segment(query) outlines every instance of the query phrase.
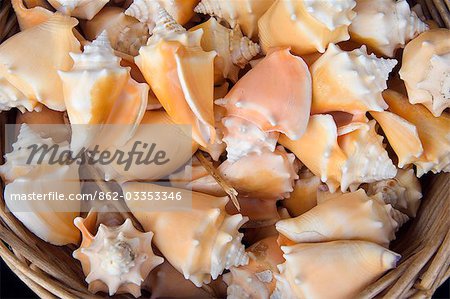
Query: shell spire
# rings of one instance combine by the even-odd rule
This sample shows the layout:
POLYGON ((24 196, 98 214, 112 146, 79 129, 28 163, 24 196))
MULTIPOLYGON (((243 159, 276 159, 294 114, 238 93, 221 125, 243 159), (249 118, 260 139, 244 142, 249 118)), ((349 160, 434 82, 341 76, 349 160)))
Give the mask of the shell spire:
POLYGON ((186 29, 182 26, 176 22, 176 21, 161 5, 157 5, 157 8, 155 22, 155 26, 153 30, 153 34, 156 35, 167 35, 171 33, 182 33, 186 32, 186 29))
POLYGON ((158 1, 150 0, 134 0, 133 2, 124 13, 129 16, 133 17, 143 23, 152 24, 154 25, 155 21, 155 12, 158 8, 159 6, 158 1))
POLYGON ((223 18, 222 12, 220 4, 220 1, 208 0, 203 0, 194 8, 194 12, 202 14, 205 14, 218 17, 223 18))
POLYGON ((230 46, 232 62, 242 68, 251 61, 254 57, 260 53, 261 49, 259 45, 247 37, 242 35, 239 26, 236 26, 234 30, 230 32, 230 46))

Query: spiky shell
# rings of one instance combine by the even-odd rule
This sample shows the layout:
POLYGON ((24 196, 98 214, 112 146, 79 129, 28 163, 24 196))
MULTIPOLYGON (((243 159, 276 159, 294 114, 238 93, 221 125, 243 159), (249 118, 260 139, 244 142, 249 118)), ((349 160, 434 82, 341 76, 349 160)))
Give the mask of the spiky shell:
POLYGON ((142 47, 139 51, 140 55, 134 59, 155 94, 175 123, 192 125, 192 134, 197 142, 204 147, 213 142, 215 138, 215 122, 213 108, 214 86, 214 59, 217 53, 203 51, 200 44, 202 30, 188 32, 171 17, 164 9, 160 7, 154 31, 146 46, 142 47))
POLYGON ((31 8, 27 8, 24 3, 24 0, 12 0, 11 3, 18 21, 20 28, 22 31, 48 21, 53 14, 52 12, 43 7, 38 6, 31 8))
POLYGON ((283 206, 286 207, 290 215, 294 217, 298 216, 306 212, 312 208, 317 205, 317 195, 318 189, 321 185, 320 177, 313 175, 307 178, 301 178, 295 182, 293 191, 291 192, 290 196, 282 201, 283 206))
POLYGON ((391 240, 395 239, 395 233, 403 223, 399 223, 394 219, 405 221, 405 217, 397 217, 398 211, 394 210, 390 204, 381 203, 368 197, 363 189, 359 189, 358 191, 344 194, 320 203, 315 207, 303 214, 295 218, 287 219, 277 222, 276 227, 279 232, 292 241, 299 243, 322 242, 341 240, 363 240, 387 246, 391 240))
POLYGON ((225 20, 233 28, 239 25, 242 29, 245 35, 251 38, 258 36, 258 21, 261 17, 269 8, 273 4, 275 0, 254 0, 232 1, 210 0, 202 0, 195 8, 195 12, 212 16, 225 20))
POLYGON ((77 18, 91 20, 110 0, 47 0, 51 5, 60 12, 66 15, 72 16, 77 18))
POLYGON ((260 51, 259 45, 253 42, 248 37, 243 36, 239 26, 238 26, 233 29, 229 29, 223 26, 214 18, 210 18, 209 20, 190 29, 189 31, 194 31, 199 29, 203 29, 203 34, 201 42, 202 48, 206 51, 216 51, 218 55, 215 59, 214 66, 215 80, 215 84, 220 84, 227 78, 235 82, 238 80, 238 76, 239 70, 245 67, 260 51))
POLYGON ((91 21, 82 22, 81 26, 85 35, 88 40, 95 40, 102 32, 106 30, 110 39, 112 47, 116 50, 132 56, 137 56, 141 46, 145 45, 150 35, 148 25, 140 22, 132 17, 125 15, 124 9, 116 7, 104 7, 91 21))
POLYGON ((227 268, 248 264, 248 258, 245 253, 245 249, 241 242, 243 235, 237 231, 247 219, 239 214, 231 216, 225 212, 225 206, 229 199, 228 197, 216 197, 186 190, 160 186, 146 183, 128 182, 122 185, 123 192, 153 192, 157 191, 170 192, 180 192, 182 198, 188 198, 192 195, 192 209, 180 208, 173 207, 173 209, 161 211, 146 212, 142 207, 148 202, 138 201, 128 201, 127 204, 133 214, 147 231, 154 231, 154 242, 164 256, 185 278, 190 280, 198 287, 215 279, 227 268))
POLYGON ((30 146, 35 145, 39 147, 45 145, 49 147, 57 145, 56 158, 69 149, 67 141, 56 145, 51 138, 44 139, 36 132, 31 129, 27 124, 22 124, 20 130, 17 141, 13 144, 13 151, 5 155, 6 163, 0 167, 0 174, 6 184, 4 192, 5 204, 11 212, 24 226, 41 239, 55 245, 78 244, 80 237, 73 223, 73 219, 79 215, 80 201, 66 201, 63 208, 61 202, 47 201, 44 206, 42 201, 32 200, 26 200, 16 204, 14 198, 14 194, 24 194, 28 195, 33 193, 47 195, 53 192, 64 194, 68 199, 70 194, 80 194, 78 167, 72 165, 49 164, 50 154, 46 154, 41 162, 40 155, 35 155, 32 160, 28 161, 31 156, 30 146))
POLYGON ((426 106, 431 112, 436 117, 440 116, 446 108, 450 107, 450 32, 446 29, 433 29, 422 34, 410 42, 405 48, 403 54, 402 67, 399 72, 401 77, 405 83, 410 103, 415 104, 420 103, 426 106))
POLYGON ((301 58, 291 54, 288 49, 276 49, 263 58, 257 65, 238 81, 224 99, 217 103, 225 107, 228 115, 238 116, 254 123, 265 132, 280 132, 285 134, 293 140, 300 138, 306 129, 310 113, 311 99, 311 77, 307 66, 301 58))
POLYGON ((450 116, 446 113, 442 114, 441 117, 434 117, 423 105, 413 105, 409 103, 408 98, 398 93, 391 90, 386 90, 383 94, 384 98, 389 105, 389 110, 416 126, 423 148, 423 154, 418 161, 414 163, 417 167, 417 176, 419 177, 428 172, 438 173, 442 171, 450 172, 450 134, 447 133, 450 131, 450 116))
POLYGON ((415 12, 411 11, 410 7, 406 0, 397 1, 393 0, 372 1, 368 0, 358 0, 355 8, 356 16, 349 27, 349 29, 352 40, 365 44, 374 49, 376 52, 389 57, 394 57, 395 50, 399 48, 403 48, 408 42, 424 31, 428 30, 428 26, 419 19, 415 12))
POLYGON ((31 111, 35 111, 33 110, 39 111, 42 106, 39 102, 34 99, 31 99, 27 97, 19 90, 4 78, 0 76, 0 111, 8 111, 12 108, 16 108, 20 110, 23 114, 26 110, 31 111))
POLYGON ((388 107, 383 100, 381 93, 388 87, 386 83, 389 74, 397 63, 396 59, 389 59, 377 58, 374 54, 368 55, 365 46, 350 52, 341 50, 337 45, 330 44, 327 50, 311 67, 311 73, 313 80, 313 90, 312 113, 321 113, 335 111, 341 111, 353 114, 369 111, 382 111, 388 107))
POLYGON ((277 0, 261 18, 258 23, 260 43, 264 52, 267 52, 270 47, 291 47, 293 52, 298 55, 302 55, 317 52, 323 53, 329 44, 349 40, 348 27, 355 15, 352 10, 356 4, 354 0, 338 0, 328 1, 314 0, 310 1, 302 0, 277 0))
POLYGON ((333 242, 301 244, 290 246, 281 246, 286 262, 278 266, 281 274, 277 276, 277 289, 271 297, 272 299, 291 298, 338 298, 354 298, 367 286, 388 270, 394 268, 401 256, 374 243, 362 241, 335 241, 333 242), (322 287, 325 281, 328 287, 322 287), (347 269, 342 272, 338 269, 347 269))
POLYGON ((149 232, 144 233, 137 230, 133 225, 130 219, 126 219, 124 223, 119 226, 107 226, 101 223, 96 233, 92 224, 91 214, 85 219, 78 217, 73 221, 82 234, 82 243, 80 247, 73 252, 73 257, 81 262, 82 267, 86 277, 86 281, 89 285, 89 291, 93 293, 102 292, 106 292, 111 296, 117 294, 129 293, 136 297, 140 297, 141 293, 140 286, 152 269, 162 263, 164 259, 154 254, 152 250, 151 244, 153 233, 149 232))
POLYGON ((68 52, 80 53, 80 45, 78 41, 75 37, 72 30, 78 22, 72 18, 54 14, 49 20, 37 26, 33 27, 14 35, 0 45, 0 75, 32 101, 37 101, 54 110, 63 111, 65 108, 62 83, 58 75, 57 70, 67 71, 72 67, 73 63, 68 52), (21 49, 34 49, 26 54, 21 53, 21 49), (38 65, 35 61, 39 61, 38 65))

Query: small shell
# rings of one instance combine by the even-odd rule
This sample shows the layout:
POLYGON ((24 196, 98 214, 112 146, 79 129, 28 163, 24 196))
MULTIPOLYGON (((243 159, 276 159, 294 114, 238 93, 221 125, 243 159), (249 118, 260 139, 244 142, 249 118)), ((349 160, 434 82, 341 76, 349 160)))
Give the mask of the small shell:
POLYGON ((67 71, 72 67, 73 63, 68 52, 80 53, 80 44, 73 34, 73 28, 78 23, 75 19, 57 14, 54 14, 48 21, 37 26, 33 27, 14 35, 0 45, 0 75, 32 101, 37 101, 54 110, 63 111, 65 108, 62 84, 57 72, 58 70, 67 71), (20 51, 24 49, 34 49, 25 54, 20 51), (38 65, 35 61, 39 61, 38 65))
POLYGON ((245 35, 253 38, 258 35, 258 21, 261 17, 276 0, 253 0, 233 1, 211 0, 203 0, 195 7, 194 11, 198 13, 205 14, 216 17, 220 19, 223 19, 233 28, 239 25, 242 29, 245 35))
POLYGON ((313 90, 312 113, 319 113, 337 111, 347 112, 353 114, 369 111, 382 111, 388 107, 383 100, 381 92, 388 87, 386 83, 389 74, 397 63, 395 59, 389 59, 377 58, 374 54, 368 55, 365 46, 350 52, 343 51, 337 46, 330 44, 327 51, 311 66, 311 72, 313 80, 313 90))
POLYGON ((88 40, 95 40, 102 32, 106 30, 110 39, 112 47, 116 50, 132 56, 137 56, 142 45, 145 45, 150 35, 148 25, 124 14, 124 9, 116 7, 105 7, 91 20, 86 22, 82 22, 81 26, 85 35, 88 40))
POLYGON ((356 14, 352 10, 356 4, 354 0, 334 0, 330 1, 316 0, 277 0, 261 18, 258 23, 260 40, 263 51, 267 52, 270 47, 291 47, 293 52, 298 55, 302 55, 317 52, 323 53, 329 44, 347 40, 350 38, 347 28, 356 14))
POLYGON ((338 299, 355 298, 362 290, 388 270, 394 268, 401 256, 374 243, 362 241, 333 241, 335 242, 300 244, 292 246, 281 246, 286 262, 278 266, 281 274, 276 276, 277 280, 277 289, 271 297, 272 299, 291 298, 306 298, 310 299, 323 298, 334 298, 338 299))
POLYGON ((411 217, 415 217, 420 204, 420 200, 422 197, 420 182, 415 175, 413 169, 404 170, 399 168, 396 177, 389 180, 385 180, 368 184, 368 189, 367 194, 370 196, 381 194, 383 201, 391 205, 396 209, 406 214, 411 217))
POLYGON ((438 173, 442 171, 450 172, 450 134, 447 133, 450 131, 450 117, 447 113, 443 113, 440 117, 434 117, 423 105, 413 105, 408 102, 408 98, 394 91, 388 90, 383 93, 384 98, 389 105, 389 110, 416 126, 424 151, 419 161, 414 163, 417 167, 417 176, 419 177, 428 172, 438 173))
POLYGON ((107 226, 101 223, 94 237, 91 214, 85 219, 78 217, 73 221, 81 232, 83 239, 80 248, 73 252, 73 257, 77 259, 81 262, 83 270, 86 276, 86 282, 89 283, 89 291, 93 293, 102 292, 106 292, 110 296, 116 294, 130 293, 136 298, 141 296, 140 286, 152 269, 162 263, 164 259, 154 254, 152 250, 151 244, 153 233, 151 232, 144 233, 137 230, 133 225, 130 219, 126 219, 122 225, 118 226, 107 226))
POLYGON ((214 63, 215 83, 220 84, 227 78, 234 82, 238 81, 238 74, 241 68, 242 69, 259 53, 260 49, 258 44, 254 43, 247 37, 243 36, 238 25, 233 29, 229 29, 223 26, 214 18, 210 18, 208 21, 194 27, 188 31, 194 31, 199 29, 203 29, 203 34, 201 42, 202 48, 206 51, 216 51, 218 55, 217 56, 214 63))
POLYGON ((239 214, 231 216, 225 212, 225 206, 229 199, 228 197, 215 197, 190 191, 145 183, 127 182, 121 186, 124 192, 153 192, 157 191, 170 192, 180 192, 183 199, 192 196, 192 209, 176 209, 175 206, 172 210, 149 212, 143 212, 143 205, 148 204, 143 201, 128 201, 127 204, 133 214, 143 226, 145 230, 155 232, 154 243, 169 262, 174 267, 198 287, 215 279, 227 268, 248 264, 248 258, 245 253, 245 249, 241 242, 243 235, 237 231, 247 219, 239 214))
POLYGON ((164 9, 160 7, 156 24, 152 37, 148 40, 148 44, 140 49, 140 54, 135 60, 142 73, 163 106, 175 123, 192 125, 192 133, 195 139, 201 146, 206 147, 215 140, 215 122, 213 108, 214 86, 214 59, 217 53, 203 51, 200 45, 202 30, 188 32, 171 17, 164 9))
POLYGON ((403 60, 402 67, 400 71, 400 77, 404 80, 407 90, 410 103, 414 104, 421 103, 427 107, 436 118, 441 115, 446 108, 450 107, 450 33, 448 29, 434 29, 427 32, 423 33, 408 44, 403 53, 403 60))
POLYGON ((416 127, 412 124, 399 116, 393 113, 386 111, 381 112, 371 112, 371 114, 380 125, 391 146, 397 155, 398 157, 398 167, 402 168, 407 165, 416 162, 423 153, 423 148, 416 127))
POLYGON ((311 77, 307 66, 301 58, 291 55, 288 49, 277 49, 270 53, 242 78, 237 83, 223 100, 215 102, 225 107, 228 115, 237 116, 252 122, 265 132, 280 132, 285 134, 293 140, 300 138, 306 129, 310 113, 311 99, 311 77))
POLYGON ((110 0, 47 0, 52 6, 60 12, 66 15, 72 16, 77 18, 91 20, 110 0))
POLYGON ((295 218, 287 219, 279 221, 276 225, 277 230, 287 238, 297 243, 302 243, 323 242, 341 240, 362 240, 372 242, 387 247, 390 241, 395 240, 395 233, 407 218, 397 216, 399 212, 393 209, 391 205, 387 204, 381 203, 367 196, 364 190, 360 189, 358 191, 344 194, 320 203, 309 211, 295 218), (400 218, 401 222, 399 224, 395 219, 400 218))
POLYGON ((290 196, 282 201, 283 206, 286 207, 290 215, 296 217, 306 212, 311 209, 317 205, 317 193, 321 183, 320 177, 312 175, 311 177, 307 178, 301 178, 295 182, 293 192, 291 192, 290 196))
POLYGON ((428 30, 428 26, 418 18, 416 14, 411 10, 407 0, 381 0, 377 1, 367 0, 358 0, 355 8, 356 16, 353 20, 349 28, 350 33, 352 40, 368 45, 369 48, 373 48, 376 52, 389 57, 394 57, 395 50, 399 48, 403 48, 409 41, 424 31, 428 30))
POLYGON ((29 98, 25 96, 22 92, 15 87, 4 78, 0 76, 0 111, 8 111, 12 108, 16 108, 20 110, 23 114, 26 110, 31 111, 38 111, 43 107, 40 103, 34 99, 29 98))
POLYGON ((53 14, 53 12, 43 7, 38 6, 31 8, 27 8, 24 3, 24 0, 11 0, 11 3, 18 21, 21 31, 35 26, 48 21, 53 14))

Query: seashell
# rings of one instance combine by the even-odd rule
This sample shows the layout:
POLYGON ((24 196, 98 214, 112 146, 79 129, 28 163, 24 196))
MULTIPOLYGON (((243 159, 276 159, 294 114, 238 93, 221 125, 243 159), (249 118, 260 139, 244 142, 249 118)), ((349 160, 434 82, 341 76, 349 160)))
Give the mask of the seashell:
POLYGON ((11 3, 18 21, 21 31, 22 31, 48 21, 53 14, 53 12, 45 8, 40 6, 36 6, 28 9, 25 5, 24 0, 11 0, 11 3))
POLYGON ((89 285, 89 291, 93 293, 102 292, 106 292, 111 296, 117 294, 131 293, 136 298, 141 296, 141 285, 152 269, 164 262, 163 258, 155 255, 152 250, 151 244, 153 233, 149 232, 144 233, 137 230, 133 225, 130 219, 126 219, 124 223, 119 226, 107 226, 101 223, 97 231, 94 236, 91 217, 96 217, 90 214, 86 219, 78 217, 73 221, 81 232, 83 240, 81 246, 73 252, 73 257, 81 262, 82 267, 86 277, 86 281, 89 285))
POLYGON ((91 20, 110 0, 47 0, 53 7, 63 14, 72 16, 77 18, 91 20))
POLYGON ((42 7, 48 10, 52 10, 54 8, 46 1, 48 0, 23 0, 24 3, 26 7, 30 9, 38 6, 42 7))
POLYGON ((233 28, 240 26, 245 35, 254 38, 258 36, 258 21, 275 1, 276 0, 255 0, 233 1, 207 0, 203 0, 195 7, 194 12, 202 14, 207 14, 224 20, 233 28))
POLYGON ((377 134, 375 130, 375 121, 371 120, 368 124, 363 124, 357 129, 345 135, 339 136, 338 141, 342 150, 348 158, 342 166, 341 190, 344 192, 349 188, 355 191, 361 183, 369 183, 381 180, 388 179, 395 177, 397 170, 383 146, 383 137, 377 134))
POLYGON ((348 27, 356 14, 353 9, 357 3, 353 0, 336 0, 330 1, 314 0, 310 1, 302 0, 277 0, 267 11, 261 18, 258 23, 260 43, 264 52, 267 52, 270 47, 291 47, 293 52, 298 55, 302 55, 317 52, 323 53, 329 44, 347 40, 350 38, 348 31, 348 27))
POLYGON ((127 182, 122 185, 123 192, 153 192, 157 191, 168 192, 180 192, 182 198, 188 198, 192 195, 192 208, 164 210, 165 211, 144 212, 143 206, 148 202, 138 201, 128 201, 127 205, 146 231, 151 231, 155 233, 154 240, 155 244, 170 264, 183 274, 185 278, 191 280, 198 288, 219 276, 224 270, 234 266, 244 265, 248 263, 248 259, 241 241, 243 234, 237 231, 247 219, 239 214, 231 216, 225 212, 225 206, 229 199, 228 197, 217 197, 195 192, 145 183, 127 182), (177 238, 167 237, 173 236, 175 227, 177 238))
POLYGON ((277 235, 264 239, 256 243, 247 249, 249 260, 249 264, 244 266, 230 268, 230 273, 224 274, 224 281, 228 284, 227 293, 227 298, 245 298, 262 299, 269 298, 271 293, 275 290, 276 281, 273 273, 278 273, 277 265, 284 262, 283 254, 277 242, 277 235))
POLYGON ((159 1, 147 0, 134 0, 128 8, 126 9, 125 14, 138 20, 139 22, 147 24, 151 33, 155 25, 155 21, 157 13, 158 7, 159 9, 161 3, 159 1))
POLYGON ((271 297, 272 299, 285 298, 355 298, 362 290, 388 270, 395 267, 400 258, 398 254, 376 244, 364 241, 335 241, 333 242, 300 244, 292 246, 281 246, 286 262, 278 266, 281 274, 276 276, 277 280, 277 289, 271 297), (337 269, 347 269, 341 272, 337 269), (327 287, 322 287, 326 281, 327 287))
POLYGON ((229 116, 238 116, 254 123, 262 130, 266 132, 280 132, 295 140, 301 137, 306 129, 310 113, 311 97, 311 77, 307 66, 301 58, 291 55, 288 49, 277 49, 270 53, 243 77, 241 78, 222 101, 215 102, 225 107, 229 116))
POLYGON ((16 108, 20 110, 23 114, 26 110, 31 111, 38 111, 42 109, 42 105, 35 99, 31 99, 26 96, 19 90, 9 82, 5 78, 0 76, 0 111, 8 111, 12 108, 16 108))
POLYGON ((159 8, 157 22, 152 36, 148 41, 147 45, 140 49, 140 55, 135 58, 136 63, 162 105, 175 123, 192 125, 192 133, 195 141, 204 147, 215 140, 215 124, 213 108, 214 84, 214 59, 216 52, 204 52, 200 45, 202 31, 188 32, 171 17, 163 8, 159 8))
POLYGON ((415 217, 420 204, 420 200, 422 197, 420 182, 415 175, 413 169, 404 170, 399 168, 396 177, 392 179, 375 182, 368 185, 367 195, 372 196, 381 194, 383 201, 391 205, 396 209, 406 214, 411 217, 415 217))
POLYGON ((395 240, 395 233, 399 228, 408 218, 396 210, 389 204, 384 204, 384 202, 379 202, 367 196, 364 190, 360 189, 358 191, 344 194, 340 196, 322 202, 305 213, 295 218, 285 219, 277 222, 276 227, 279 232, 290 240, 299 243, 323 242, 341 240, 362 240, 372 242, 387 247, 390 241, 395 240))
POLYGON ((230 185, 234 187, 241 197, 269 200, 275 200, 282 199, 289 196, 289 193, 293 191, 294 181, 298 178, 297 174, 298 170, 295 163, 295 156, 286 152, 282 146, 278 146, 274 152, 266 151, 260 154, 252 153, 234 162, 227 160, 222 163, 217 169, 223 177, 230 185))
POLYGON ((419 160, 423 153, 423 148, 416 127, 412 124, 401 117, 393 113, 386 111, 381 112, 371 112, 371 114, 377 122, 382 128, 385 135, 394 151, 398 157, 398 166, 401 168, 407 165, 415 162, 419 160))
POLYGON ((301 178, 295 182, 293 190, 288 198, 284 199, 282 202, 283 206, 286 207, 290 215, 296 217, 306 212, 311 209, 317 205, 317 195, 318 189, 321 185, 320 177, 312 175, 311 177, 307 178, 301 178))
POLYGON ((194 31, 199 29, 203 29, 203 34, 201 42, 202 48, 206 51, 213 51, 218 52, 214 62, 214 67, 215 83, 218 84, 222 83, 227 78, 234 82, 238 80, 238 72, 245 67, 260 51, 259 45, 253 42, 248 37, 243 36, 239 26, 237 26, 233 29, 229 29, 223 26, 214 18, 210 18, 209 20, 190 29, 189 31, 194 31))
POLYGON ((145 45, 150 35, 148 25, 140 22, 132 17, 125 15, 125 10, 117 7, 105 7, 91 20, 80 23, 86 38, 90 40, 96 39, 102 32, 106 30, 112 46, 117 51, 122 52, 132 56, 138 56, 141 46, 145 45))
POLYGON ((240 205, 240 210, 238 211, 235 205, 232 201, 229 201, 226 206, 226 212, 231 215, 240 214, 248 218, 248 222, 243 225, 244 228, 257 228, 266 227, 274 224, 280 220, 280 216, 278 212, 277 205, 276 201, 272 200, 267 200, 251 198, 238 197, 239 207, 240 205))
POLYGON ((396 49, 402 48, 411 40, 424 31, 428 30, 428 26, 418 18, 415 12, 411 11, 409 4, 406 0, 384 0, 378 1, 362 0, 358 0, 355 8, 356 16, 349 27, 349 30, 352 40, 366 45, 384 56, 393 57, 396 49))
POLYGON ((54 110, 61 111, 65 110, 64 98, 62 87, 62 83, 57 74, 57 70, 68 71, 72 66, 73 62, 69 55, 69 52, 80 53, 80 45, 78 41, 75 37, 72 30, 77 23, 76 19, 55 14, 46 22, 16 34, 4 42, 0 46, 0 75, 27 97, 31 101, 37 101, 54 110), (24 56, 17 49, 33 49, 33 51, 24 56), (39 60, 39 64, 35 63, 39 60))
MULTIPOLYGON (((206 147, 200 146, 198 147, 203 151, 207 152, 211 157, 214 161, 218 161, 221 156, 225 151, 226 145, 223 141, 224 128, 222 124, 222 120, 226 113, 226 110, 222 107, 215 105, 214 106, 215 132, 215 138, 213 142, 206 145, 206 147)), ((216 97, 217 88, 215 86, 214 91, 214 97, 216 97)), ((228 83, 225 84, 228 85, 228 83)))
POLYGON ((416 126, 423 148, 423 154, 418 162, 413 163, 417 166, 417 177, 421 176, 429 171, 436 173, 443 171, 447 172, 450 171, 450 136, 448 133, 450 130, 450 117, 446 112, 436 119, 426 108, 421 105, 413 105, 409 103, 408 98, 396 92, 388 90, 383 93, 384 98, 389 105, 389 110, 416 126))
POLYGON ((389 74, 397 63, 396 59, 389 59, 377 58, 374 54, 368 55, 365 46, 350 52, 343 51, 336 45, 330 44, 327 50, 311 67, 311 73, 313 80, 313 90, 312 113, 314 114, 335 111, 341 111, 353 114, 369 111, 381 111, 386 110, 387 106, 383 99, 381 94, 383 90, 387 88, 386 82, 389 74))
POLYGON ((320 178, 322 182, 326 183, 332 193, 338 188, 342 178, 342 167, 347 159, 346 155, 341 149, 337 141, 337 127, 331 115, 312 115, 309 120, 308 126, 305 133, 299 140, 293 141, 282 134, 278 142, 294 153, 299 160, 313 173, 320 178))
POLYGON ((405 48, 403 54, 402 67, 400 70, 400 77, 404 80, 406 87, 410 103, 415 104, 420 103, 426 106, 431 112, 436 117, 440 116, 446 108, 450 107, 450 93, 449 89, 450 83, 450 34, 448 29, 433 29, 422 34, 409 43, 405 48))
MULTIPOLYGON (((42 201, 30 200, 22 201, 18 204, 12 197, 16 194, 23 194, 28 196, 33 193, 47 195, 51 193, 64 194, 68 199, 70 194, 81 194, 79 182, 78 167, 70 165, 49 164, 49 155, 45 155, 43 160, 39 161, 40 155, 34 155, 33 160, 27 161, 32 157, 30 145, 35 145, 39 147, 45 145, 52 148, 55 144, 51 138, 44 139, 36 132, 31 129, 27 124, 22 124, 17 140, 13 145, 13 151, 5 155, 6 163, 0 167, 0 174, 6 184, 4 192, 5 205, 20 222, 35 235, 45 241, 55 245, 77 244, 80 239, 79 233, 73 224, 73 219, 79 215, 80 201, 64 201, 64 212, 61 212, 61 204, 56 201, 47 201, 44 209, 42 201)), ((57 156, 69 149, 68 142, 57 144, 57 156)))

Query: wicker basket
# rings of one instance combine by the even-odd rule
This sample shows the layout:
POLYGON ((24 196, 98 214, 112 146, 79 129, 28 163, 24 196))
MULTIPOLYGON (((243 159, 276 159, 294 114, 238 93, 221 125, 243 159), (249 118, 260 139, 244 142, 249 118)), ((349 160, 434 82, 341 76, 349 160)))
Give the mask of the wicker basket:
MULTIPOLYGON (((424 197, 417 217, 402 229, 391 248, 402 255, 399 267, 387 273, 363 292, 359 297, 364 298, 382 297, 387 298, 429 298, 441 284, 450 277, 450 202, 449 198, 450 182, 450 174, 441 174, 437 176, 426 176, 422 181, 424 197)), ((69 246, 59 247, 51 245, 41 240, 32 234, 17 220, 9 213, 5 212, 5 207, 1 191, 0 196, 0 255, 8 266, 15 272, 17 276, 42 298, 102 298, 88 292, 80 264, 70 256, 74 248, 69 246)), ((422 7, 425 17, 432 19, 440 26, 450 28, 450 0, 417 0, 422 7)), ((10 0, 0 0, 0 42, 18 31, 17 21, 11 8, 10 0)), ((4 133, 4 124, 14 122, 15 116, 13 112, 0 113, 0 131, 4 133)), ((0 148, 0 162, 3 156, 2 151, 4 143, 0 148)), ((3 184, 0 179, 0 184, 3 190, 3 184)))

